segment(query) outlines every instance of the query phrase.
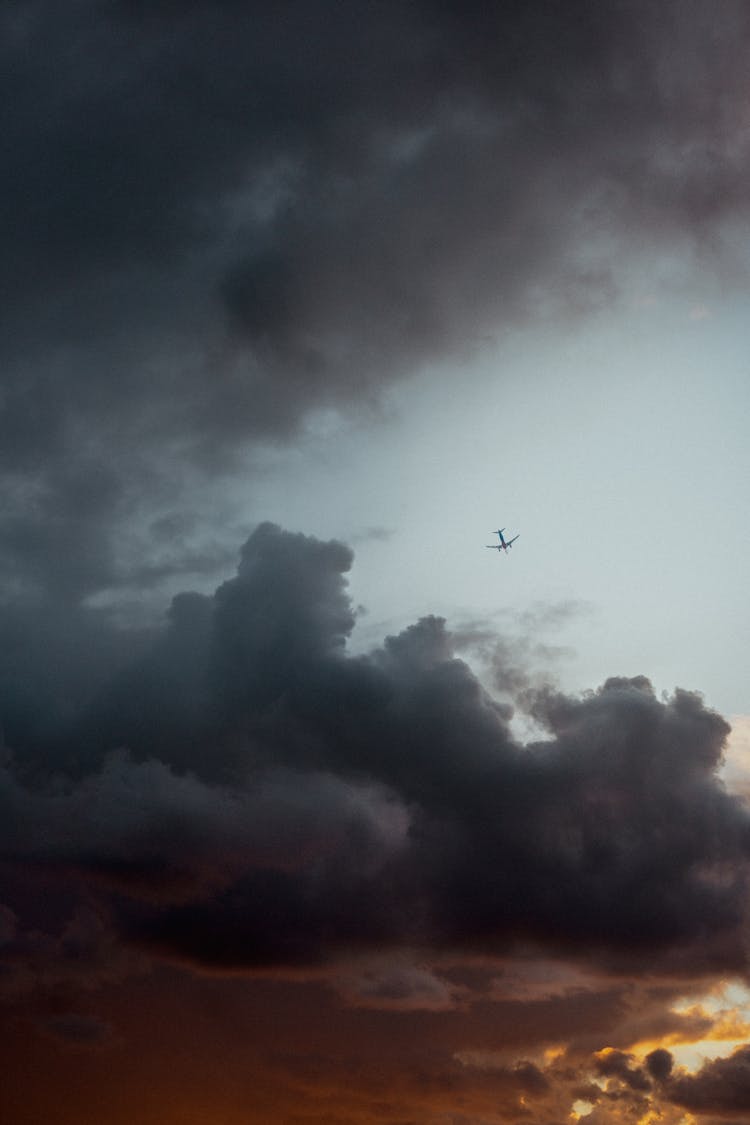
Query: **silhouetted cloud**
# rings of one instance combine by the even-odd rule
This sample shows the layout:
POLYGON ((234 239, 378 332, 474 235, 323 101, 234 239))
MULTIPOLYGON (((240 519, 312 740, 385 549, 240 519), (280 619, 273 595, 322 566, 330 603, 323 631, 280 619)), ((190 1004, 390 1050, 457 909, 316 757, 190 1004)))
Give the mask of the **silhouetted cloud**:
MULTIPOLYGON (((545 741, 520 746, 509 728, 510 708, 487 695, 467 665, 455 656, 445 622, 427 617, 366 655, 348 656, 345 645, 354 621, 345 583, 353 555, 342 543, 320 541, 267 524, 259 525, 242 550, 238 573, 211 596, 182 594, 175 598, 166 626, 132 667, 121 669, 35 752, 33 724, 16 728, 23 751, 9 757, 2 774, 2 834, 5 859, 30 871, 54 871, 95 896, 123 940, 160 955, 220 970, 318 964, 355 951, 405 947, 499 953, 528 944, 571 958, 683 976, 742 969, 750 824, 746 808, 716 777, 728 725, 689 691, 659 701, 645 678, 613 679, 579 699, 544 691, 533 693, 533 718, 549 732, 545 741)), ((14 688, 34 714, 32 676, 14 688)), ((616 1072, 633 1086, 624 1055, 616 1072)))
POLYGON ((663 1081, 668 1078, 672 1070, 673 1060, 669 1051, 663 1048, 658 1048, 648 1054, 646 1058, 646 1066, 649 1074, 657 1081, 663 1081))
POLYGON ((651 1082, 642 1069, 638 1065, 634 1065, 633 1057, 622 1051, 611 1049, 602 1053, 596 1060, 595 1069, 598 1075, 607 1078, 614 1077, 620 1080, 630 1089, 643 1092, 651 1089, 651 1082))
POLYGON ((747 1114, 750 1103, 750 1045, 740 1048, 727 1058, 718 1058, 708 1062, 694 1075, 685 1074, 674 1078, 668 1088, 670 1098, 677 1104, 694 1113, 720 1115, 747 1114))

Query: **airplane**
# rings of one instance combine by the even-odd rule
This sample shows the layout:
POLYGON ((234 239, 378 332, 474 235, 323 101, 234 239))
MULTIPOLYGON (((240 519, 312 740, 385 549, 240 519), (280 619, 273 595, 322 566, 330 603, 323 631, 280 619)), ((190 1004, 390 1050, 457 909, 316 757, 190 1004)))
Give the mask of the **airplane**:
POLYGON ((503 535, 504 529, 499 529, 495 532, 499 537, 499 544, 485 545, 490 549, 494 549, 505 552, 509 549, 519 536, 518 534, 510 540, 506 541, 503 535))

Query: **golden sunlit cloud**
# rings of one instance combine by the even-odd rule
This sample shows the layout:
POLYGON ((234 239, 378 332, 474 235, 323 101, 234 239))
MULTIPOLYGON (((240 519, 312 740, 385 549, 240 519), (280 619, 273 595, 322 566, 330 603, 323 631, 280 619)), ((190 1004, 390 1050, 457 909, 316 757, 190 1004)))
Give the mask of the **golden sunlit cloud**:
POLYGON ((641 1062, 649 1052, 659 1047, 669 1049, 677 1065, 693 1073, 707 1061, 731 1055, 734 1050, 746 1044, 750 1038, 750 989, 737 982, 722 982, 701 997, 685 998, 672 1007, 672 1012, 684 1020, 684 1024, 672 1032, 657 1039, 640 1041, 632 1046, 633 1053, 641 1062))

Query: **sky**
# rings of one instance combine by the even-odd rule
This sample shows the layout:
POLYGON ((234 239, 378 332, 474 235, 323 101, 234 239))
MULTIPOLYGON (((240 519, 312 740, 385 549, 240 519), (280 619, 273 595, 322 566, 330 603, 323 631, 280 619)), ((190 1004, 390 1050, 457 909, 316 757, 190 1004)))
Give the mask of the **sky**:
POLYGON ((0 1016, 4 1049, 0 1118, 16 1125, 625 1125, 750 1125, 750 710, 747 574, 750 239, 750 6, 738 0, 583 0, 560 2, 136 0, 8 0, 0 9, 3 133, 0 376, 0 1016), (510 552, 487 551, 500 527, 519 538, 510 552))

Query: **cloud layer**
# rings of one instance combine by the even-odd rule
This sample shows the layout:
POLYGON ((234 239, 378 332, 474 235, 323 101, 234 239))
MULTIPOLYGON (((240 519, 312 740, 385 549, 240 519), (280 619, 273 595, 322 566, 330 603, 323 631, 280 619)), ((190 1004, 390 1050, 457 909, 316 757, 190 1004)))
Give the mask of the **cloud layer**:
POLYGON ((304 4, 83 2, 66 11, 46 0, 18 0, 1 15, 6 140, 14 164, 2 187, 4 311, 0 464, 4 492, 1 570, 12 590, 69 601, 123 581, 146 580, 148 568, 127 549, 137 531, 154 567, 177 571, 194 564, 207 544, 196 529, 162 521, 202 476, 231 471, 237 455, 257 442, 284 440, 318 409, 361 410, 387 385, 431 361, 463 355, 509 323, 535 316, 571 315, 614 298, 629 255, 656 244, 698 254, 730 277, 737 270, 730 227, 747 216, 748 155, 744 91, 748 22, 747 5, 727 0, 719 20, 701 3, 581 3, 574 17, 557 3, 457 6, 449 3, 379 4, 304 4))
MULTIPOLYGON (((99 902, 124 944, 208 968, 234 970, 318 964, 365 950, 412 948, 498 954, 529 947, 609 968, 692 975, 745 968, 749 819, 742 801, 728 794, 716 775, 729 726, 689 691, 659 701, 645 678, 615 679, 580 699, 541 690, 523 695, 548 737, 525 747, 510 734, 510 707, 490 697, 454 649, 444 622, 427 617, 365 656, 348 656, 344 643, 355 621, 345 588, 352 553, 339 542, 322 542, 263 523, 245 543, 238 573, 212 596, 179 595, 165 628, 135 664, 121 671, 45 742, 21 718, 5 737, 19 747, 3 769, 3 853, 13 866, 43 873, 53 870, 99 902)), ((5 684, 6 696, 36 691, 32 674, 25 685, 5 684)))
MULTIPOLYGON (((0 1007, 5 1069, 0 1114, 18 1125, 99 1117, 115 1124, 217 1116, 230 1125, 276 1120, 367 1125, 557 1123, 587 1105, 590 1125, 621 1125, 654 1111, 668 1125, 689 1113, 712 1125, 744 1121, 748 1099, 747 1019, 729 998, 717 1016, 719 981, 747 978, 750 813, 720 771, 728 724, 689 690, 658 698, 645 676, 614 678, 578 697, 555 691, 527 667, 537 641, 498 636, 480 620, 458 632, 429 615, 357 656, 348 647, 356 613, 347 593, 350 548, 260 524, 243 546, 235 576, 205 594, 236 549, 228 511, 233 480, 248 498, 270 448, 288 450, 324 414, 366 420, 399 382, 432 365, 461 362, 511 327, 571 322, 620 299, 637 273, 651 292, 696 268, 728 289, 748 281, 740 234, 748 217, 747 67, 750 9, 738 0, 715 7, 695 0, 507 3, 170 0, 15 0, 0 11, 0 73, 8 172, 1 180, 3 329, 0 352, 0 1007), (681 1047, 705 1038, 741 1044, 691 1073, 681 1064, 681 1047), (153 588, 163 584, 177 594, 164 621, 152 620, 153 588), (463 658, 472 644, 492 691, 463 658), (518 726, 540 733, 523 745, 518 726)), ((708 307, 691 292, 694 317, 708 307)))
MULTIPOLYGON (((339 1121, 439 1120, 447 1105, 463 1105, 467 1120, 514 1121, 525 1107, 544 1123, 560 1120, 576 1105, 590 1106, 591 1125, 616 1125, 657 1108, 671 1125, 684 1110, 714 1120, 737 1120, 747 1102, 746 1048, 689 1074, 666 1047, 634 1047, 744 1034, 739 1013, 674 1008, 677 997, 746 973, 750 812, 718 777, 728 724, 689 691, 658 699, 645 677, 615 678, 578 698, 537 686, 514 664, 504 679, 508 650, 501 637, 494 657, 488 629, 478 632, 498 693, 491 696, 462 659, 443 620, 426 617, 362 656, 347 652, 354 615, 346 590, 351 550, 264 523, 245 542, 236 574, 209 596, 186 592, 175 597, 163 628, 131 636, 87 610, 67 614, 67 640, 49 648, 61 622, 35 610, 22 660, 7 662, 0 679, 5 741, 0 779, 0 1014, 37 1034, 23 1058, 85 1056, 108 1089, 126 1051, 129 1082, 142 1070, 143 1025, 134 1036, 131 991, 154 1027, 171 1026, 152 1049, 179 1075, 183 1027, 191 1027, 190 1054, 207 1009, 223 1015, 201 1031, 202 1067, 215 1055, 224 1081, 205 1090, 194 1071, 179 1080, 199 1104, 221 1105, 228 1120, 301 1119, 339 1121), (245 980, 242 1004, 268 1004, 262 1020, 278 1050, 249 1030, 239 1033, 238 978, 245 980), (510 729, 514 701, 545 731, 537 742, 521 745, 510 729), (252 1101, 233 1102, 232 1085, 252 1057, 252 1101)), ((20 1110, 10 1093, 9 1107, 22 1123, 48 1111, 43 1097, 27 1094, 20 1110)), ((177 1095, 162 1075, 163 1103, 152 1093, 154 1120, 177 1095)))

